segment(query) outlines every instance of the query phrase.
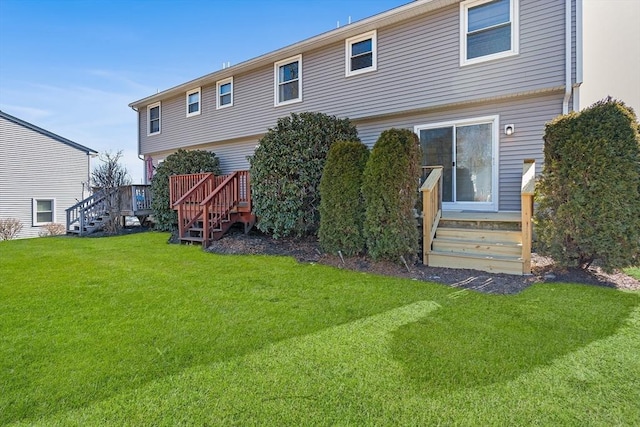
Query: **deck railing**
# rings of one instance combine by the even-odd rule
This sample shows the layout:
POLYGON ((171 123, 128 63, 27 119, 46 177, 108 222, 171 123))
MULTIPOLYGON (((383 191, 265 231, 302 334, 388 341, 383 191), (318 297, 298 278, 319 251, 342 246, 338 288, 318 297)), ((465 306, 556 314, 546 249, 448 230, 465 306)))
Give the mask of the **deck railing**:
POLYGON ((169 185, 170 199, 171 206, 175 208, 175 202, 180 199, 194 188, 201 181, 205 178, 215 177, 213 173, 200 173, 196 174, 176 175, 170 177, 169 185))
POLYGON ((521 210, 522 248, 523 274, 531 274, 531 257, 532 235, 532 221, 534 206, 535 174, 535 160, 531 159, 526 159, 523 165, 523 169, 521 185, 521 210))
POLYGON ((220 226, 222 222, 230 219, 231 212, 251 212, 251 196, 248 171, 236 171, 231 174, 216 176, 212 173, 170 176, 170 195, 172 207, 178 212, 179 237, 185 237, 188 230, 198 222, 202 222, 203 245, 208 245, 213 233, 221 230, 220 226))
POLYGON ((105 214, 107 207, 107 197, 103 191, 98 191, 87 198, 66 209, 66 228, 67 232, 71 232, 74 227, 78 227, 78 234, 82 235, 86 234, 86 230, 88 225, 99 217, 105 214))
POLYGON ((121 187, 120 190, 121 211, 134 215, 140 211, 151 211, 152 194, 150 185, 130 185, 121 187))
POLYGON ((212 233, 216 231, 222 231, 222 221, 230 221, 230 216, 233 211, 240 209, 247 212, 251 211, 250 199, 249 171, 237 171, 225 176, 223 181, 219 183, 216 187, 200 204, 203 211, 203 215, 204 220, 203 225, 203 246, 208 246, 212 233))
POLYGON ((443 166, 432 166, 430 172, 424 181, 420 189, 422 193, 423 207, 423 265, 429 265, 428 260, 436 230, 442 214, 442 178, 443 166))

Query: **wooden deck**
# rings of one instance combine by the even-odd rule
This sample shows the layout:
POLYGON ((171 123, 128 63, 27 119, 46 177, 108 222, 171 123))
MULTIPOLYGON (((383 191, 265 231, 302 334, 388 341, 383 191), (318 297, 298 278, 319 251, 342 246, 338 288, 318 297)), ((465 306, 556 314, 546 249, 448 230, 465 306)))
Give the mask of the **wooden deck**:
POLYGON ((249 171, 237 171, 230 174, 217 176, 212 173, 177 175, 170 177, 170 204, 178 214, 178 232, 180 241, 186 243, 199 243, 206 247, 210 241, 219 239, 236 223, 243 223, 245 233, 249 231, 256 222, 256 218, 252 211, 250 178, 249 171))
POLYGON ((142 224, 152 213, 151 206, 152 196, 151 185, 124 185, 116 191, 108 194, 98 189, 90 196, 66 210, 66 229, 68 234, 87 235, 102 228, 103 224, 111 217, 110 206, 115 206, 116 200, 120 199, 118 211, 124 224, 124 216, 136 216, 142 224))

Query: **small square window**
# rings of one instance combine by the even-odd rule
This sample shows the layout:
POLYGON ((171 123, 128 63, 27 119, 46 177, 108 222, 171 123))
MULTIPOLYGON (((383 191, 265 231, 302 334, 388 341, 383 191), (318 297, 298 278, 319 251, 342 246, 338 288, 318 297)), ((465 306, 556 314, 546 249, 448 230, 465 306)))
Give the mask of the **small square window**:
POLYGON ((186 116, 188 117, 192 116, 199 115, 201 111, 201 88, 197 88, 186 93, 186 103, 187 107, 186 116))
POLYGON ((33 212, 32 225, 35 226, 39 226, 55 222, 55 199, 36 199, 32 199, 33 212))
POLYGON ((461 3, 461 65, 471 64, 518 54, 518 0, 473 0, 461 3))
POLYGON ((233 106, 233 77, 232 77, 216 82, 217 102, 217 109, 233 106))
POLYGON ((158 103, 152 104, 147 107, 148 123, 148 135, 153 135, 161 133, 161 105, 158 101, 158 103))
POLYGON ((350 76, 377 70, 377 32, 373 31, 368 33, 353 37, 346 40, 346 76, 350 76))
POLYGON ((275 73, 275 106, 302 101, 302 55, 298 56, 274 63, 275 73))

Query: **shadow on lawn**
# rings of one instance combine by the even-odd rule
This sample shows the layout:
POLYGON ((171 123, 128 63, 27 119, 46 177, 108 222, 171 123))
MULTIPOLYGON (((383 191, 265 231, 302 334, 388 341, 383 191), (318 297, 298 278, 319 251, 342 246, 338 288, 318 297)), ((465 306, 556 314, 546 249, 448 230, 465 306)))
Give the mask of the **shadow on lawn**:
POLYGON ((590 286, 579 285, 546 284, 534 286, 515 296, 494 296, 482 295, 465 290, 453 292, 441 308, 422 320, 402 327, 395 332, 393 347, 394 356, 404 364, 406 374, 417 386, 434 392, 481 386, 511 380, 542 365, 549 365, 557 358, 611 335, 622 325, 634 307, 640 304, 639 295, 590 286))

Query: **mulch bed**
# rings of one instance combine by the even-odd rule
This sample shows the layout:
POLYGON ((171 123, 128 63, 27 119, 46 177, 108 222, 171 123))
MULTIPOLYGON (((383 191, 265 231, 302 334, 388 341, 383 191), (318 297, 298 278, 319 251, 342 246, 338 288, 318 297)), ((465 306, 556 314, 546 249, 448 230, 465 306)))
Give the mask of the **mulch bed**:
POLYGON ((581 283, 630 290, 640 290, 640 281, 620 272, 613 274, 605 274, 597 265, 585 271, 577 268, 561 269, 554 265, 552 260, 533 253, 532 257, 532 266, 533 274, 526 276, 519 276, 503 274, 495 274, 474 270, 429 267, 422 265, 419 261, 412 265, 405 266, 387 262, 375 262, 366 257, 341 257, 336 254, 323 253, 316 238, 284 238, 276 240, 258 231, 254 230, 247 234, 232 229, 226 236, 208 246, 207 251, 219 254, 258 254, 292 256, 300 262, 318 263, 356 271, 441 283, 463 289, 472 289, 491 294, 515 294, 535 283, 559 282, 581 283))

